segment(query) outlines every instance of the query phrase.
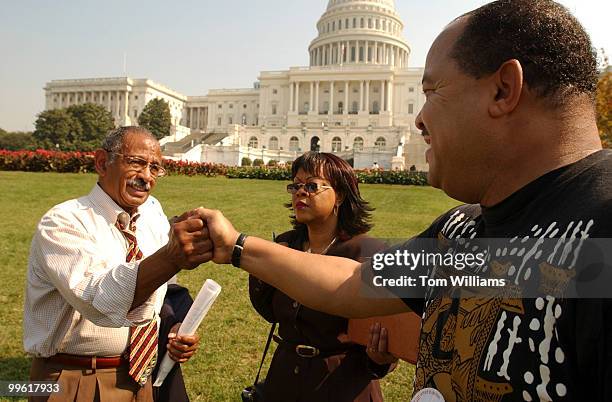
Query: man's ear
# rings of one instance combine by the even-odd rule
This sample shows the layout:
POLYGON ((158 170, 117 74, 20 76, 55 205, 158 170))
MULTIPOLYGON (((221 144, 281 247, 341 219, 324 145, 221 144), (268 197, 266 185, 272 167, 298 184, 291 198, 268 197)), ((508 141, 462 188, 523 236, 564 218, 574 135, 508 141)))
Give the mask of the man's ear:
POLYGON ((493 75, 493 83, 495 86, 496 93, 489 106, 488 110, 491 117, 496 118, 501 117, 514 111, 519 103, 523 90, 524 83, 523 80, 523 68, 518 60, 513 59, 505 62, 493 75))
POLYGON ((107 165, 109 161, 109 153, 105 150, 99 149, 95 151, 94 159, 96 171, 100 177, 104 177, 107 172, 107 165))

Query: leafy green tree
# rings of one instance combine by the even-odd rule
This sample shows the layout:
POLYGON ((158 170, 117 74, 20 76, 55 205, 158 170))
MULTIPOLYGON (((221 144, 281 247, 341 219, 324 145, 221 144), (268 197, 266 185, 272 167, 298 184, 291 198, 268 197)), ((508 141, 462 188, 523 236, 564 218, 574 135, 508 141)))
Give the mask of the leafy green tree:
POLYGON ((0 130, 0 149, 4 149, 13 151, 20 150, 32 150, 36 149, 36 142, 31 132, 7 132, 1 129, 0 130))
POLYGON ((111 114, 103 106, 91 103, 84 103, 86 104, 74 105, 67 108, 67 112, 75 119, 79 122, 82 128, 81 136, 76 141, 75 145, 79 150, 86 151, 92 151, 99 147, 102 141, 109 131, 114 128, 114 120, 111 114))
POLYGON ((171 122, 171 117, 169 105, 165 100, 156 98, 149 101, 138 118, 139 125, 148 129, 158 140, 166 136, 170 136, 171 122))
POLYGON ((603 146, 607 148, 612 148, 612 71, 608 70, 602 74, 599 80, 597 88, 596 101, 596 107, 597 123, 603 146))
POLYGON ((83 129, 79 121, 72 116, 66 109, 55 109, 41 112, 38 117, 35 123, 35 129, 33 136, 36 140, 41 148, 48 149, 58 149, 64 151, 71 151, 78 150, 78 143, 83 133, 83 129))

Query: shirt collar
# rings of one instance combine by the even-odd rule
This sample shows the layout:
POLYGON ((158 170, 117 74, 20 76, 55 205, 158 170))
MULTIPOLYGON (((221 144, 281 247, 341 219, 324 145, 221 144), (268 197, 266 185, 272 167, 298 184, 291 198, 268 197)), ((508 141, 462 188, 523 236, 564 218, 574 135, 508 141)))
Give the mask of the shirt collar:
MULTIPOLYGON (((110 224, 115 224, 117 220, 119 214, 126 211, 119 206, 117 204, 101 187, 97 182, 89 194, 90 199, 102 217, 103 216, 110 224)), ((139 213, 138 208, 135 214, 139 213)))

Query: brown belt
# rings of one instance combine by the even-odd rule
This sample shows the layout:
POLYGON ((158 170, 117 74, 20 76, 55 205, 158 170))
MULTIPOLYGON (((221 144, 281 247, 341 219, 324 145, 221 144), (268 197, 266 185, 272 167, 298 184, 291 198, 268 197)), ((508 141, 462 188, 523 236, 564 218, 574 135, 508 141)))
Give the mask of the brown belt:
POLYGON ((108 357, 84 356, 65 354, 57 354, 46 359, 51 362, 69 366, 75 366, 93 369, 114 368, 119 367, 128 362, 123 356, 108 357))

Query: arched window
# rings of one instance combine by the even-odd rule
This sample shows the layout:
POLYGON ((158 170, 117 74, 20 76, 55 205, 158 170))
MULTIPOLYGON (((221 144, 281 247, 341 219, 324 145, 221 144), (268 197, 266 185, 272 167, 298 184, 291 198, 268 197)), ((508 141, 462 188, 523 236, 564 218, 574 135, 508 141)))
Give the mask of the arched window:
POLYGON ((354 151, 362 151, 364 146, 364 141, 362 137, 356 137, 354 140, 353 147, 354 151))
POLYGON ((341 152, 342 150, 342 142, 340 138, 338 137, 334 137, 332 140, 332 152, 341 152))
POLYGON ((378 137, 375 143, 375 147, 378 151, 382 151, 385 149, 386 145, 386 139, 383 137, 378 137))
POLYGON ((271 137, 269 140, 269 149, 272 150, 278 150, 278 138, 276 137, 271 137))
POLYGON ((246 114, 243 114, 241 120, 241 124, 243 125, 247 125, 247 118, 246 114))
POLYGON ((360 23, 360 27, 363 28, 365 27, 365 22, 364 18, 361 18, 360 23))
POLYGON ((352 104, 352 112, 353 114, 357 114, 358 113, 359 105, 358 107, 358 102, 356 101, 355 100, 352 104))
POLYGON ((257 137, 253 136, 251 137, 250 137, 248 145, 251 148, 258 148, 258 141, 257 137))
POLYGON ((290 138, 289 143, 289 151, 291 151, 295 152, 299 151, 300 146, 299 145, 299 139, 296 137, 294 136, 290 138))
POLYGON ((344 106, 343 102, 338 102, 338 114, 343 114, 344 112, 344 106))

